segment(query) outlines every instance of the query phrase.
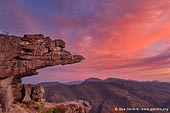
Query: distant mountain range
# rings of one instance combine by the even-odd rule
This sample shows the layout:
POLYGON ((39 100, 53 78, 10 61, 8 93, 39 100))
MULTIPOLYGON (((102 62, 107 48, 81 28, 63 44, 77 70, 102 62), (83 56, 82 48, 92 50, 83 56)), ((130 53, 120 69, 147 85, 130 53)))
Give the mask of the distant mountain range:
POLYGON ((37 84, 37 85, 41 85, 45 87, 55 86, 58 85, 62 84, 67 85, 77 85, 83 83, 85 81, 74 81, 70 82, 66 82, 64 83, 58 82, 42 82, 37 84))
POLYGON ((144 107, 151 108, 169 108, 170 110, 170 83, 160 82, 156 81, 148 82, 143 82, 128 80, 119 79, 115 78, 110 78, 103 80, 96 78, 88 78, 90 79, 86 79, 83 83, 82 81, 76 82, 72 82, 71 85, 66 83, 67 84, 63 84, 57 82, 39 83, 44 86, 46 91, 45 98, 50 102, 55 102, 55 103, 73 100, 86 100, 90 102, 90 103, 93 107, 91 111, 91 113, 169 113, 166 111, 130 111, 116 112, 115 109, 120 107, 124 108, 131 107, 140 108, 144 107))
POLYGON ((61 84, 60 82, 43 82, 36 84, 39 85, 46 87, 55 86, 61 84))
POLYGON ((77 81, 65 82, 61 83, 63 82, 56 82, 58 81, 54 82, 42 82, 37 84, 37 85, 41 85, 46 87, 53 86, 61 84, 68 85, 76 85, 80 84, 84 82, 112 82, 118 79, 116 78, 108 78, 103 80, 98 78, 89 78, 84 81, 79 81, 81 80, 77 81))

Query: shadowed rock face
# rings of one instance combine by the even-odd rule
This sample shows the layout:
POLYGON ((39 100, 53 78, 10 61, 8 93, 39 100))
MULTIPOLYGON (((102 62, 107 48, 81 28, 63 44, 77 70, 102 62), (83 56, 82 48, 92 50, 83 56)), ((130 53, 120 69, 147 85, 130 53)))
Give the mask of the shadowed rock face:
POLYGON ((45 37, 41 34, 29 35, 24 35, 24 37, 9 36, 9 35, 0 34, 0 97, 4 97, 0 99, 0 105, 1 107, 6 109, 10 106, 12 102, 17 102, 21 100, 22 98, 22 89, 23 87, 21 83, 21 78, 23 77, 30 76, 38 74, 39 73, 35 71, 38 69, 44 68, 50 66, 59 65, 63 65, 77 63, 85 59, 84 58, 84 57, 80 55, 73 55, 68 51, 64 50, 65 46, 65 42, 59 39, 55 40, 50 39, 49 37, 45 37))

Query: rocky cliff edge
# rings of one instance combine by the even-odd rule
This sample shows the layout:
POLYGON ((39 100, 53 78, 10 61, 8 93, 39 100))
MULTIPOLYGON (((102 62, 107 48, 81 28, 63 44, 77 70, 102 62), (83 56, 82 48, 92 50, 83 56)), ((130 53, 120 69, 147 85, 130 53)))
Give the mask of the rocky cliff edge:
MULTIPOLYGON (((41 104, 45 105, 47 104, 45 101, 43 97, 44 92, 43 87, 40 86, 26 85, 21 84, 21 78, 28 76, 31 76, 39 74, 36 70, 50 66, 71 64, 80 62, 85 59, 84 58, 83 56, 79 55, 73 55, 68 51, 64 50, 65 46, 65 42, 63 40, 57 39, 53 40, 49 37, 45 37, 45 36, 41 34, 25 35, 22 37, 12 36, 8 35, 0 34, 0 112, 8 112, 10 113, 12 107, 12 112, 14 113, 15 110, 19 113, 17 110, 21 109, 22 113, 26 109, 22 106, 27 105, 23 103, 25 102, 28 103, 32 102, 36 102, 36 104, 41 106, 42 108, 41 104)), ((66 108, 71 108, 69 107, 65 105, 66 108)), ((35 112, 37 112, 38 113, 39 112, 35 110, 35 112)), ((76 104, 75 109, 77 106, 76 104)), ((28 108, 27 111, 29 111, 28 108)))

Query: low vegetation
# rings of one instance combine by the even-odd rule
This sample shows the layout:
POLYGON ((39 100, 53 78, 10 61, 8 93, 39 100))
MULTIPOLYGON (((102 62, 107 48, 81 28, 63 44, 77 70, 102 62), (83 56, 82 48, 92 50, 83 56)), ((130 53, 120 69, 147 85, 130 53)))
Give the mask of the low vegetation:
POLYGON ((67 109, 65 106, 58 106, 48 109, 44 110, 42 113, 65 113, 67 109))

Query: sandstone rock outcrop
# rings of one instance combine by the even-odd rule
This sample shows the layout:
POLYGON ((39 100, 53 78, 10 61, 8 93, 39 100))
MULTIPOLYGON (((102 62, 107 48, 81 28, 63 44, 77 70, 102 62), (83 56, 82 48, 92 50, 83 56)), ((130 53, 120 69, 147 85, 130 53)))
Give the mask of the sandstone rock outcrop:
MULTIPOLYGON (((23 86, 21 83, 21 78, 24 77, 29 76, 36 75, 39 73, 35 70, 50 66, 59 65, 63 65, 77 63, 85 59, 84 58, 84 57, 80 55, 73 55, 68 51, 64 50, 65 46, 65 42, 59 39, 55 40, 50 39, 49 37, 45 37, 41 34, 29 35, 24 35, 24 37, 11 36, 2 34, 0 34, 0 105, 2 110, 4 111, 9 108, 12 103, 22 102, 21 101, 23 100, 23 96, 22 89, 23 91, 23 86)), ((37 96, 36 91, 39 91, 35 88, 32 88, 31 90, 27 87, 25 85, 25 90, 28 94, 31 91, 37 90, 34 92, 32 92, 32 99, 38 99, 40 95, 37 96)), ((29 95, 24 95, 24 100, 28 100, 30 99, 29 95)))
POLYGON ((32 90, 31 92, 32 88, 31 85, 23 85, 23 100, 21 101, 26 102, 31 100, 31 94, 32 90))
POLYGON ((28 102, 19 104, 13 104, 11 108, 9 109, 8 113, 89 113, 92 107, 92 106, 88 104, 88 102, 81 100, 74 100, 76 101, 71 101, 63 103, 50 103, 46 102, 44 103, 36 102, 36 103, 33 101, 28 102))
POLYGON ((32 101, 40 102, 45 101, 45 98, 44 97, 45 91, 43 86, 36 86, 38 85, 34 86, 36 85, 25 84, 24 86, 23 84, 23 93, 21 94, 23 94, 22 98, 23 96, 22 102, 26 102, 30 101, 34 100, 32 101))
POLYGON ((43 101, 45 101, 44 97, 45 91, 43 86, 34 86, 32 87, 31 98, 32 100, 40 102, 43 101))
POLYGON ((14 77, 22 77, 34 75, 39 74, 35 71, 38 69, 44 68, 50 66, 59 65, 63 65, 76 63, 82 61, 84 58, 80 55, 73 55, 68 51, 64 50, 65 45, 64 41, 60 40, 52 40, 48 37, 44 37, 44 36, 40 34, 38 35, 24 35, 24 37, 19 37, 4 35, 1 34, 0 37, 0 79, 2 79, 13 76, 14 77))
POLYGON ((63 105, 68 106, 68 109, 64 112, 67 113, 87 113, 91 110, 92 106, 90 105, 88 101, 80 100, 74 100, 76 101, 71 101, 63 103, 62 102, 63 105))

